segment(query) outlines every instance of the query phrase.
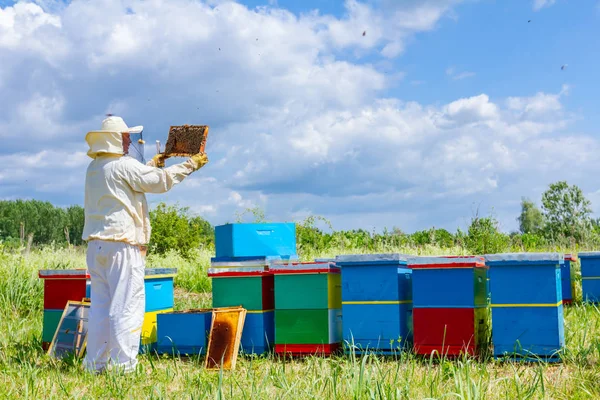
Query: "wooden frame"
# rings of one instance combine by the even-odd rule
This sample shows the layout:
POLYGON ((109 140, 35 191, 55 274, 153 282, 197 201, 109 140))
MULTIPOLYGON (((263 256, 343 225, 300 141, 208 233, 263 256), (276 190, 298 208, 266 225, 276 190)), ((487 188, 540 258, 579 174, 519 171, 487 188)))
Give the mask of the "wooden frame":
POLYGON ((174 157, 190 157, 196 154, 204 153, 207 140, 209 127, 204 125, 184 125, 180 126, 171 126, 169 132, 164 154, 165 158, 174 157), (199 144, 198 148, 191 148, 192 143, 199 144), (195 136, 200 136, 199 143, 194 143, 198 140, 195 136), (189 138, 192 137, 193 141, 189 138))
MULTIPOLYGON (((72 351, 77 358, 82 357, 86 349, 87 343, 87 325, 88 319, 87 315, 80 318, 67 317, 71 307, 74 307, 85 310, 87 308, 89 314, 90 301, 68 301, 67 305, 66 305, 51 343, 48 349, 47 354, 55 358, 62 358, 62 355, 57 355, 57 348, 68 351, 69 347, 61 344, 65 342, 56 343, 60 334, 66 319, 66 318, 78 320, 76 329, 74 333, 69 332, 68 328, 63 334, 69 335, 71 334, 75 336, 73 340, 73 347, 72 351)), ((78 312, 77 308, 75 311, 78 312)))
POLYGON ((240 345, 243 328, 247 311, 240 306, 236 307, 226 307, 213 309, 209 340, 206 353, 205 368, 209 370, 233 370, 235 367, 240 345))

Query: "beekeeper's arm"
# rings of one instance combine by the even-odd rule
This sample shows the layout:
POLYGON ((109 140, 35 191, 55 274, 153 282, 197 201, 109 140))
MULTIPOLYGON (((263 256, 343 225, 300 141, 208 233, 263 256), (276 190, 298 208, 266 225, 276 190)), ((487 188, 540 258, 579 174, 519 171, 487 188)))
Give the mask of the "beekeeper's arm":
POLYGON ((188 175, 204 166, 208 161, 206 155, 202 154, 193 156, 185 162, 162 169, 147 165, 142 164, 132 159, 124 160, 122 174, 133 190, 145 193, 164 193, 170 190, 174 186, 184 180, 188 175))

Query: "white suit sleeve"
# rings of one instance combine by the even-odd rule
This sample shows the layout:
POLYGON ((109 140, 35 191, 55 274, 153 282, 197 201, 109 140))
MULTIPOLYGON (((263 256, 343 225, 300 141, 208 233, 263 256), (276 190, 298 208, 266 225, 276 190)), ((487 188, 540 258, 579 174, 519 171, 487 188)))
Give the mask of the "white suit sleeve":
POLYGON ((145 165, 135 160, 131 159, 121 164, 123 167, 122 175, 134 191, 146 193, 164 193, 170 190, 174 186, 182 181, 194 171, 194 165, 192 161, 188 160, 182 163, 171 166, 163 169, 145 165))

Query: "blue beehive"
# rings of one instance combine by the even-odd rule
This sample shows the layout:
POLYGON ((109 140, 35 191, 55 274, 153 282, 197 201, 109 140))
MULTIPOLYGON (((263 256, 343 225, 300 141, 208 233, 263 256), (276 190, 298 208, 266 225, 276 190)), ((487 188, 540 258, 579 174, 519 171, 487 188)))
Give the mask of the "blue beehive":
POLYGON ((584 302, 589 302, 596 303, 600 302, 600 252, 585 252, 583 253, 579 253, 579 257, 581 266, 582 286, 582 298, 584 302))
POLYGON ((508 254, 485 255, 486 261, 489 267, 492 315, 492 339, 495 357, 507 355, 532 360, 542 359, 555 361, 559 356, 558 352, 564 347, 564 324, 560 265, 564 263, 564 255, 557 253, 512 253, 508 254))
POLYGON ((246 315, 240 345, 241 351, 245 354, 263 354, 269 352, 272 348, 274 344, 274 332, 275 328, 274 323, 274 310, 262 311, 249 311, 246 315))
POLYGON ((157 351, 161 354, 184 355, 205 354, 211 323, 212 309, 203 309, 201 310, 191 310, 180 312, 173 312, 157 314, 157 351))
POLYGON ((343 340, 347 346, 355 346, 348 349, 357 352, 370 351, 387 354, 397 351, 412 341, 412 272, 406 265, 408 256, 400 254, 377 254, 373 255, 345 255, 336 257, 336 264, 342 269, 342 310, 343 340))
POLYGON ((296 255, 296 239, 295 224, 291 223, 254 223, 250 224, 228 224, 215 227, 216 257, 242 257, 265 256, 282 256, 287 257, 296 255))

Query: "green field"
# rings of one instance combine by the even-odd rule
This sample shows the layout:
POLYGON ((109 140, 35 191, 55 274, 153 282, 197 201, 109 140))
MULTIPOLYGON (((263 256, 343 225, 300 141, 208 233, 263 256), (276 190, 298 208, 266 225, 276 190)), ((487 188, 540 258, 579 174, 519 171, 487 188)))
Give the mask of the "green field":
MULTIPOLYGON (((115 373, 94 376, 83 371, 79 360, 55 362, 45 355, 41 348, 43 283, 36 277, 39 268, 85 268, 85 254, 79 250, 47 249, 36 251, 27 256, 0 251, 0 398, 64 399, 69 398, 145 398, 202 399, 206 398, 373 399, 420 399, 425 398, 480 399, 596 399, 600 398, 600 308, 590 305, 577 305, 566 310, 566 347, 561 364, 519 364, 494 361, 419 359, 409 354, 400 354, 392 358, 364 357, 310 358, 294 361, 269 358, 240 358, 234 372, 217 373, 203 371, 203 359, 180 359, 143 355, 137 373, 122 376, 115 373)), ((149 256, 148 267, 174 267, 180 269, 176 281, 176 310, 210 306, 210 280, 205 276, 211 254, 207 251, 197 253, 192 260, 185 260, 172 253, 163 257, 149 256)), ((434 254, 463 254, 461 249, 442 249, 428 247, 424 249, 385 249, 389 251, 434 254)), ((323 257, 353 252, 357 249, 333 249, 323 257)))

